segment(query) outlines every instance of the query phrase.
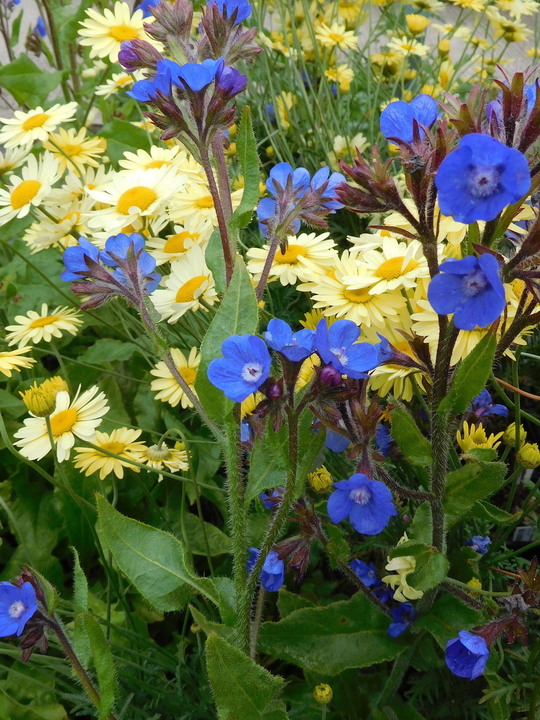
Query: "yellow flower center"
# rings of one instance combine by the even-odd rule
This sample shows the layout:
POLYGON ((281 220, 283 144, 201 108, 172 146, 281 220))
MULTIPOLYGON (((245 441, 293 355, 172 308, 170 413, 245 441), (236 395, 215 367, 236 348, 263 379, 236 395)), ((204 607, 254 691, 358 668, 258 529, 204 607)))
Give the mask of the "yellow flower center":
POLYGON ((10 202, 13 209, 16 210, 31 202, 41 189, 42 185, 39 181, 33 180, 27 180, 20 183, 11 193, 10 198, 10 202))
POLYGON ((69 408, 68 409, 61 411, 50 418, 51 430, 54 437, 57 437, 67 432, 71 431, 78 419, 77 409, 69 408))
POLYGON ((163 251, 170 254, 182 252, 186 251, 185 242, 188 238, 194 240, 199 237, 199 233, 193 233, 193 234, 188 231, 183 231, 172 236, 168 239, 164 246, 163 251))
POLYGON ((339 44, 344 41, 345 38, 343 34, 335 32, 331 32, 327 34, 329 35, 328 36, 334 43, 339 44))
POLYGON ((179 373, 184 380, 188 385, 193 385, 196 379, 197 375, 197 369, 189 367, 182 368, 178 368, 179 373))
POLYGON ((146 169, 159 168, 165 165, 171 164, 167 161, 163 160, 155 160, 146 165, 146 169))
POLYGON ((122 86, 128 83, 129 83, 133 82, 133 78, 129 76, 125 76, 127 77, 122 77, 116 80, 116 85, 118 85, 122 86))
POLYGON ((124 192, 118 200, 116 209, 120 214, 129 215, 131 207, 135 207, 143 212, 149 208, 158 198, 157 194, 151 188, 144 186, 136 186, 124 192))
POLYGON ((402 268, 404 256, 389 259, 385 261, 379 266, 375 272, 375 275, 380 278, 387 280, 395 279, 418 267, 418 262, 412 258, 403 270, 402 268))
POLYGON ((211 195, 207 195, 197 199, 195 202, 196 207, 199 209, 210 209, 214 207, 213 199, 211 195))
POLYGON ((175 302, 178 303, 192 302, 193 301, 202 294, 204 285, 209 280, 208 276, 195 276, 182 285, 176 293, 175 302))
POLYGON ((63 152, 67 155, 71 157, 75 156, 79 154, 83 151, 83 146, 79 144, 66 144, 61 147, 63 152))
POLYGON ((76 211, 72 211, 66 215, 60 220, 57 222, 62 223, 66 221, 70 221, 74 226, 80 222, 80 213, 76 211))
POLYGON ((33 321, 29 326, 29 328, 40 328, 53 323, 60 319, 59 316, 53 316, 47 316, 38 318, 33 321))
POLYGON ((307 256, 307 250, 302 246, 294 244, 289 244, 285 253, 277 252, 275 256, 275 262, 278 264, 298 264, 298 258, 301 256, 307 256))
POLYGON ((112 441, 108 442, 102 443, 101 448, 109 452, 114 454, 119 455, 123 453, 125 449, 125 444, 117 441, 112 441))
POLYGON ((109 30, 109 35, 116 40, 120 42, 131 40, 138 37, 138 32, 133 27, 126 25, 119 25, 117 26, 112 26, 109 30))
POLYGON ((22 128, 24 131, 28 131, 38 127, 42 127, 44 123, 48 120, 50 116, 46 113, 39 113, 26 119, 23 123, 22 128))
POLYGON ((344 297, 351 302, 356 303, 367 303, 372 300, 373 300, 373 296, 368 293, 368 288, 360 288, 356 289, 345 289, 343 292, 344 297))

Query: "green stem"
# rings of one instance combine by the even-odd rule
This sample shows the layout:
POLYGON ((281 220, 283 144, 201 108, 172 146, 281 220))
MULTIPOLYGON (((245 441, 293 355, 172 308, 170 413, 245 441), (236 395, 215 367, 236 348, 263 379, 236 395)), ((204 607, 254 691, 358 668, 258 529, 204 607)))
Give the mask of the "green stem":
POLYGON ((445 582, 455 586, 470 593, 476 594, 488 597, 510 597, 512 593, 506 592, 498 592, 485 590, 477 588, 473 588, 465 583, 464 583, 453 578, 447 577, 445 580, 445 582))
POLYGON ((536 682, 533 688, 530 698, 527 720, 537 720, 537 716, 536 711, 537 706, 540 695, 540 676, 536 682))
POLYGON ((399 656, 395 662, 378 699, 376 703, 376 708, 382 708, 396 696, 412 658, 420 641, 424 637, 421 632, 407 650, 399 656))
POLYGON ((262 616, 264 607, 265 594, 265 590, 261 585, 259 588, 257 601, 254 618, 251 627, 250 650, 250 657, 252 660, 256 660, 257 650, 257 646, 258 636, 262 620, 262 616))
POLYGON ((62 73, 61 86, 66 102, 71 99, 73 94, 70 89, 66 79, 63 73, 64 67, 58 36, 51 6, 51 0, 41 0, 46 17, 54 55, 57 69, 62 73))

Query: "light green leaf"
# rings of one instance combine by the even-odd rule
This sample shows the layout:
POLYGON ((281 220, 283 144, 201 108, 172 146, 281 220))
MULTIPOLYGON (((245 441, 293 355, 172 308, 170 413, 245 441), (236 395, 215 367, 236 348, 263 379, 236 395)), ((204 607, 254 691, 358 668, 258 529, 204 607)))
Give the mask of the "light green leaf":
POLYGON ((241 202, 232 216, 229 226, 232 230, 243 228, 249 224, 253 211, 259 200, 259 183, 260 179, 259 162, 257 151, 257 143, 252 124, 250 107, 244 106, 237 136, 237 154, 244 178, 244 188, 241 202))
POLYGON ((300 595, 288 591, 283 588, 281 588, 278 593, 277 604, 279 612, 280 618, 283 619, 295 611, 301 609, 306 608, 315 607, 314 603, 310 600, 300 595))
POLYGON ((463 603, 453 595, 446 594, 439 597, 427 613, 419 617, 415 624, 416 628, 428 631, 442 648, 445 648, 447 642, 458 635, 459 630, 469 630, 481 622, 482 616, 480 612, 463 603))
POLYGON ((432 463, 431 445, 421 432, 413 418, 404 406, 397 405, 391 413, 392 421, 392 435, 399 447, 401 451, 410 464, 422 467, 427 467, 432 463))
POLYGON ((410 585, 416 589, 424 591, 435 587, 445 580, 447 576, 449 568, 449 561, 441 552, 435 551, 430 548, 428 553, 418 558, 415 571, 408 576, 407 580, 410 585))
POLYGON ((519 513, 511 514, 486 501, 477 501, 473 506, 471 511, 475 518, 487 520, 497 525, 508 524, 512 523, 519 517, 519 513))
POLYGON ((206 616, 195 607, 191 605, 189 607, 195 623, 198 624, 203 631, 207 636, 213 633, 226 640, 228 640, 234 632, 234 628, 221 623, 214 622, 207 619, 206 616))
POLYGON ((467 464, 447 475, 444 502, 445 513, 455 518, 449 518, 449 526, 458 521, 471 509, 475 502, 495 493, 503 483, 506 473, 506 465, 499 462, 476 462, 467 464))
POLYGON ((493 363, 497 342, 494 334, 488 333, 476 346, 472 351, 458 366, 453 378, 449 392, 439 405, 439 412, 447 412, 462 413, 466 411, 474 397, 478 395, 484 387, 489 376, 493 363))
POLYGON ((140 149, 149 150, 150 144, 148 133, 142 129, 133 125, 129 122, 115 118, 111 122, 104 125, 100 132, 100 136, 107 139, 107 154, 113 163, 118 162, 126 151, 135 151, 140 149))
POLYGON ((79 358, 83 362, 98 365, 103 365, 109 362, 118 361, 125 361, 131 359, 138 349, 136 345, 132 343, 124 341, 106 338, 101 338, 88 348, 85 351, 79 358))
MULTIPOLYGON (((202 524, 200 519, 197 515, 187 512, 184 516, 184 521, 189 551, 196 555, 207 555, 206 544, 204 538, 202 524)), ((218 556, 229 552, 231 541, 229 537, 221 530, 217 527, 205 521, 204 526, 211 556, 218 556)))
POLYGON ((272 675, 222 638, 212 633, 208 638, 206 648, 207 670, 217 708, 219 720, 270 720, 270 718, 287 718, 282 704, 276 708, 275 701, 285 682, 280 678, 272 675), (274 713, 278 710, 282 715, 268 715, 269 711, 274 713))
POLYGON ((0 67, 0 87, 4 88, 11 94, 18 104, 34 107, 44 104, 49 94, 60 85, 63 73, 58 71, 41 70, 28 56, 24 54, 12 62, 0 67))
POLYGON ((263 652, 299 666, 331 677, 348 668, 359 668, 394 659, 404 648, 403 642, 389 637, 387 633, 389 619, 365 597, 360 592, 349 600, 337 602, 325 607, 298 609, 277 623, 265 622, 260 629, 259 647, 263 652))
POLYGON ((82 616, 88 612, 88 585, 86 577, 81 567, 78 553, 76 548, 72 547, 72 551, 74 556, 74 626, 73 643, 75 651, 84 668, 88 668, 91 655, 91 649, 89 639, 86 630, 86 625, 82 616))
POLYGON ((226 398, 222 391, 212 385, 207 377, 207 370, 211 360, 221 356, 221 346, 225 339, 235 334, 252 334, 256 332, 258 319, 258 307, 257 302, 248 272, 242 259, 237 256, 231 283, 224 296, 220 306, 204 338, 201 348, 201 361, 198 372, 195 387, 198 397, 209 416, 217 423, 222 424, 234 404, 226 398))
POLYGON ((9 391, 0 388, 0 407, 3 414, 13 418, 17 418, 27 412, 26 408, 20 397, 8 392, 9 391))
POLYGON ((222 243, 219 228, 215 228, 209 240, 205 253, 205 257, 206 263, 211 272, 214 279, 215 287, 217 292, 222 294, 226 289, 226 278, 224 256, 222 243))
POLYGON ((271 423, 267 423, 262 437, 256 437, 250 459, 250 466, 246 491, 246 503, 250 502, 262 491, 285 484, 287 476, 286 437, 286 432, 281 431, 277 433, 273 430, 271 423))
POLYGON ((97 621, 90 615, 83 615, 87 637, 89 639, 92 656, 92 661, 95 671, 98 683, 100 698, 100 704, 98 714, 99 720, 107 720, 114 709, 117 688, 116 671, 111 651, 101 628, 97 621))
POLYGON ((431 508, 428 502, 423 503, 416 509, 408 534, 411 540, 415 540, 426 544, 430 544, 432 536, 432 525, 431 508))

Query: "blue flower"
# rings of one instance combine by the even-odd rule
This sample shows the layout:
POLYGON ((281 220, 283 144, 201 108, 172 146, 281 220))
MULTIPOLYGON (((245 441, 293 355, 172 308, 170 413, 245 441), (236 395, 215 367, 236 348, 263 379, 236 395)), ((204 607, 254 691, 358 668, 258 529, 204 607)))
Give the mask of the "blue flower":
POLYGON ((464 630, 458 633, 458 638, 451 639, 446 646, 446 665, 454 675, 472 680, 478 677, 484 672, 490 652, 483 637, 474 634, 464 630))
POLYGON ((378 424, 376 429, 375 440, 377 450, 385 457, 387 457, 389 453, 391 447, 393 443, 393 439, 387 427, 382 424, 378 424))
POLYGON ((268 345, 275 351, 279 352, 291 361, 296 362, 303 360, 312 354, 315 334, 312 330, 304 329, 294 333, 289 325, 285 322, 279 319, 271 319, 266 330, 263 334, 268 345))
POLYGON ((353 322, 348 320, 338 320, 329 327, 324 318, 319 321, 316 329, 315 346, 316 351, 324 362, 330 364, 335 369, 351 378, 359 379, 367 377, 367 372, 378 365, 378 354, 377 347, 368 343, 356 343, 360 333, 359 327, 353 322))
POLYGON ((66 270, 60 275, 61 279, 67 282, 76 281, 88 275, 90 270, 89 260, 95 263, 99 263, 101 254, 97 247, 95 246, 84 237, 80 237, 78 246, 69 247, 64 251, 62 259, 66 270))
POLYGON ((379 582, 373 562, 368 564, 357 559, 350 563, 351 568, 366 587, 372 587, 378 584, 379 582))
POLYGON ((156 6, 161 0, 141 0, 135 9, 143 11, 143 17, 147 18, 152 16, 150 9, 156 6))
POLYGON ((145 238, 137 233, 128 234, 120 233, 107 239, 104 252, 100 256, 101 261, 110 266, 117 268, 114 274, 115 278, 123 285, 131 284, 132 280, 127 278, 124 270, 118 268, 118 263, 123 261, 127 263, 136 259, 137 273, 142 279, 145 284, 145 290, 149 294, 156 289, 161 279, 160 273, 155 273, 156 261, 149 253, 144 250, 145 244, 145 238))
POLYGON ((206 5, 215 4, 217 6, 222 15, 226 15, 229 20, 235 11, 236 13, 234 24, 239 24, 250 17, 252 9, 250 3, 245 0, 211 0, 206 5))
POLYGON ((241 423, 240 428, 240 441, 243 443, 248 443, 252 440, 253 433, 251 425, 248 421, 244 419, 241 423))
POLYGON ((34 32, 38 34, 42 37, 45 37, 47 34, 46 28, 43 19, 39 17, 36 24, 34 32))
POLYGON ((30 582, 25 582, 19 587, 8 582, 0 582, 0 637, 5 637, 13 635, 20 636, 24 630, 25 625, 37 610, 37 602, 35 590, 30 582))
POLYGON ((488 547, 491 542, 491 538, 477 535, 478 536, 473 536, 465 541, 465 545, 470 547, 474 550, 480 554, 486 554, 488 551, 488 547))
POLYGON ((315 191, 325 183, 327 184, 321 197, 321 205, 326 208, 333 211, 344 207, 343 204, 336 199, 336 188, 341 184, 346 182, 345 178, 341 173, 333 172, 330 176, 330 171, 328 167, 323 167, 317 171, 311 180, 310 188, 315 191))
POLYGON ((391 516, 396 516, 397 512, 393 504, 391 491, 382 482, 370 479, 364 474, 358 473, 353 475, 347 480, 341 481, 334 484, 335 490, 329 498, 327 509, 331 521, 336 524, 348 517, 352 525, 358 532, 368 535, 376 535, 386 527, 391 516))
POLYGON ((404 603, 400 603, 399 606, 392 608, 391 613, 393 621, 389 626, 387 630, 387 634, 392 637, 395 638, 401 635, 407 628, 410 624, 411 621, 416 615, 414 607, 411 603, 406 602, 404 603))
POLYGON ((338 453, 343 451, 347 449, 352 442, 346 437, 330 429, 326 429, 326 436, 324 444, 326 448, 327 448, 333 452, 338 453))
POLYGON ((222 352, 224 357, 212 360, 208 368, 208 377, 211 383, 223 391, 228 398, 236 402, 241 402, 257 390, 265 381, 270 376, 271 358, 266 345, 260 338, 250 335, 234 335, 224 341, 222 345, 222 352))
POLYGON ((501 404, 494 404, 491 396, 487 389, 484 388, 478 396, 472 400, 472 404, 468 411, 474 413, 478 419, 490 415, 495 415, 504 417, 508 417, 508 408, 501 404))
MULTIPOLYGON (((413 124, 415 119, 419 125, 429 127, 435 122, 438 112, 437 102, 430 95, 422 94, 413 99, 410 103, 403 101, 395 101, 388 104, 381 114, 380 121, 380 129, 383 136, 387 139, 398 139, 406 143, 413 142, 413 124)), ((425 133, 420 127, 420 137, 425 133)))
POLYGON ((223 69, 223 58, 218 58, 217 60, 207 59, 200 63, 188 63, 181 65, 174 63, 175 68, 170 67, 172 82, 180 87, 196 92, 201 91, 216 79, 216 75, 223 69))
POLYGON ((223 100, 228 102, 230 100, 246 88, 248 78, 233 67, 227 66, 223 66, 221 70, 216 76, 216 86, 221 95, 223 100))
POLYGON ((484 254, 479 257, 468 256, 460 260, 449 260, 441 264, 439 268, 441 272, 432 279, 428 288, 428 300, 438 314, 454 314, 454 325, 461 330, 472 330, 476 327, 486 327, 495 321, 502 313, 506 305, 505 290, 499 274, 499 266, 497 261, 491 254, 484 254))
MULTIPOLYGON (((264 589, 270 592, 277 592, 284 582, 285 568, 283 560, 280 559, 278 553, 274 551, 270 551, 265 560, 260 575, 261 583, 264 589)), ((250 556, 247 562, 248 572, 252 572, 260 553, 259 549, 253 548, 249 548, 250 556)))
POLYGON ((519 200, 530 190, 531 180, 527 159, 520 151, 510 148, 489 136, 476 133, 472 133, 463 137, 458 146, 443 160, 435 177, 440 209, 442 213, 461 223, 471 223, 478 220, 489 221, 495 218, 504 207, 519 200))
POLYGON ((265 509, 269 510, 273 510, 276 506, 283 496, 284 489, 282 485, 279 487, 275 488, 268 493, 260 493, 259 497, 262 502, 265 509))

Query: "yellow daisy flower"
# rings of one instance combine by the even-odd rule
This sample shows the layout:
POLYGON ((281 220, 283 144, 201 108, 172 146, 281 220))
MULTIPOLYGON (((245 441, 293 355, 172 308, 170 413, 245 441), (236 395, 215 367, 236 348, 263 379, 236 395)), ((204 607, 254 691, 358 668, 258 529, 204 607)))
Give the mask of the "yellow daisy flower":
POLYGON ((486 0, 449 0, 452 4, 464 9, 469 9, 475 12, 482 12, 486 7, 486 0))
POLYGON ((130 429, 123 426, 108 433, 96 431, 93 444, 104 450, 119 456, 113 457, 93 447, 75 447, 76 455, 74 461, 74 467, 83 471, 87 477, 99 470, 99 479, 103 480, 112 473, 119 479, 124 478, 124 466, 135 472, 139 472, 140 468, 126 461, 132 460, 138 462, 143 462, 144 454, 148 449, 143 442, 136 442, 142 431, 138 429, 130 429))
POLYGON ((137 10, 132 13, 129 6, 126 2, 115 2, 112 10, 105 8, 102 15, 90 7, 86 12, 87 18, 80 25, 79 34, 81 38, 80 45, 90 47, 90 57, 108 58, 113 64, 117 62, 122 42, 138 38, 154 43, 144 30, 144 22, 150 22, 153 18, 144 19, 142 10, 137 10))
POLYGON ((297 103, 297 97, 291 92, 284 91, 276 97, 274 105, 276 111, 276 115, 279 120, 280 126, 285 131, 291 127, 292 121, 290 112, 297 103))
MULTIPOLYGON (((279 280, 282 285, 292 285, 299 281, 307 282, 334 265, 337 255, 334 242, 327 232, 319 235, 315 233, 308 234, 304 233, 289 237, 286 251, 282 253, 279 247, 276 253, 270 270, 269 281, 279 280)), ((257 282, 260 278, 268 255, 270 245, 265 245, 261 248, 250 248, 247 253, 248 261, 247 268, 257 282)))
POLYGON ((38 159, 33 155, 28 156, 27 164, 21 169, 21 176, 10 175, 10 183, 5 189, 0 187, 0 225, 4 225, 14 218, 23 218, 29 213, 33 206, 37 206, 41 204, 46 196, 50 194, 52 186, 59 177, 58 163, 50 153, 46 152, 38 159))
MULTIPOLYGON (((183 409, 193 406, 182 388, 165 363, 161 360, 150 370, 150 374, 158 379, 151 381, 150 389, 156 393, 156 400, 169 403, 172 407, 176 407, 180 404, 183 409)), ((195 394, 194 388, 201 356, 197 348, 192 347, 187 358, 182 351, 177 348, 171 348, 171 355, 178 372, 195 394)))
POLYGON ((495 39, 502 39, 509 43, 514 42, 520 43, 525 41, 531 36, 532 32, 525 24, 517 21, 508 19, 492 7, 489 13, 489 17, 494 30, 494 35, 495 39))
POLYGON ((252 414, 257 406, 261 401, 265 399, 265 397, 261 392, 256 392, 249 395, 245 400, 241 402, 240 409, 241 420, 252 414))
MULTIPOLYGON (((202 218, 210 220, 215 228, 217 225, 217 217, 215 211, 213 199, 208 185, 205 179, 195 181, 191 178, 185 185, 181 192, 177 192, 171 200, 169 208, 169 216, 172 221, 178 223, 182 223, 190 216, 196 213, 202 218)), ((234 210, 238 205, 243 195, 243 190, 236 190, 231 193, 231 201, 234 210)))
POLYGON ((496 449, 500 444, 500 440, 505 433, 501 432, 487 436, 484 428, 482 424, 477 425, 464 421, 462 431, 456 431, 456 440, 463 453, 466 453, 472 449, 477 448, 489 448, 496 449))
MULTIPOLYGON (((61 391, 57 393, 55 411, 50 417, 51 433, 54 441, 57 457, 60 462, 67 460, 75 443, 75 437, 85 441, 92 442, 95 436, 95 430, 99 425, 103 416, 109 409, 105 395, 96 385, 79 395, 80 386, 72 402, 67 391, 61 391)), ((46 418, 40 417, 25 418, 23 426, 15 434, 16 441, 15 446, 19 448, 22 455, 31 460, 39 460, 51 451, 51 443, 47 427, 46 418)))
POLYGON ((107 146, 106 139, 99 137, 87 137, 87 130, 84 126, 77 131, 71 128, 67 130, 60 128, 57 133, 50 133, 48 141, 44 142, 43 147, 51 152, 58 161, 61 173, 68 168, 80 172, 85 165, 96 167, 100 166, 100 157, 105 153, 107 146))
POLYGON ((164 239, 159 237, 149 238, 146 244, 146 249, 156 260, 158 266, 168 262, 181 259, 189 249, 196 245, 205 250, 211 235, 214 229, 210 220, 202 218, 199 215, 195 214, 185 219, 183 224, 174 226, 175 234, 169 235, 164 239))
MULTIPOLYGON (((324 313, 318 309, 314 309, 310 311, 305 313, 304 319, 299 321, 300 325, 305 328, 315 330, 320 320, 324 318, 324 313)), ((328 326, 332 325, 335 319, 331 318, 327 318, 327 324, 328 326)))
MULTIPOLYGON (((153 445, 147 448, 144 453, 141 461, 145 463, 150 467, 156 470, 160 470, 165 468, 172 473, 189 470, 188 455, 183 443, 176 443, 174 448, 167 447, 163 442, 158 445, 153 445)), ((158 482, 162 480, 164 476, 158 475, 158 482)))
POLYGON ((423 33, 431 23, 431 20, 425 16, 418 14, 406 14, 405 19, 407 26, 407 28, 411 34, 415 35, 423 33))
POLYGON ((340 92, 345 93, 349 92, 351 83, 354 78, 354 71, 346 64, 340 64, 333 68, 328 69, 324 72, 325 76, 329 81, 338 85, 340 92))
POLYGON ((22 239, 29 247, 32 255, 50 247, 58 247, 62 249, 78 244, 78 240, 81 235, 86 237, 88 234, 86 225, 82 219, 82 215, 86 216, 93 205, 93 201, 86 197, 81 201, 76 200, 68 206, 46 206, 47 216, 39 208, 35 214, 39 219, 26 229, 22 239))
MULTIPOLYGON (((365 0, 338 0, 337 7, 337 11, 338 15, 349 27, 353 27, 358 24, 364 14, 363 11, 365 4, 365 0)), ((332 12, 335 10, 332 6, 328 8, 332 12)))
POLYGON ((518 20, 520 19, 522 15, 528 16, 536 14, 539 9, 538 3, 534 0, 494 0, 497 8, 507 13, 514 18, 518 20))
POLYGON ((389 50, 400 54, 403 56, 412 55, 423 58, 429 54, 430 50, 429 46, 421 43, 413 39, 403 36, 399 38, 397 37, 391 40, 388 44, 389 50))
POLYGON ((107 99, 120 92, 123 92, 128 89, 138 80, 143 79, 143 75, 141 71, 137 70, 133 73, 122 72, 118 73, 113 73, 111 78, 107 79, 105 83, 97 86, 95 90, 95 94, 104 98, 107 99))
MULTIPOLYGON (((390 585, 395 590, 393 598, 399 602, 406 602, 409 600, 419 599, 424 593, 411 587, 407 581, 407 575, 413 572, 416 568, 416 560, 414 556, 402 556, 393 559, 387 558, 388 562, 385 567, 386 570, 398 573, 395 575, 388 575, 382 578, 382 582, 390 585)), ((409 539, 406 532, 398 542, 398 546, 409 539)))
POLYGON ((119 160, 119 166, 125 170, 145 170, 159 168, 166 166, 170 167, 174 167, 184 175, 195 181, 206 182, 203 168, 180 145, 164 148, 154 145, 147 151, 140 149, 135 152, 126 151, 123 155, 123 158, 119 160))
POLYGON ((213 305, 217 297, 212 274, 206 264, 204 253, 199 246, 193 246, 184 256, 181 260, 176 260, 171 263, 171 273, 161 281, 161 287, 152 293, 151 299, 162 320, 166 319, 170 323, 174 323, 189 310, 195 311, 202 307, 201 303, 202 299, 208 304, 213 305))
POLYGON ((45 111, 41 106, 26 112, 15 110, 13 118, 0 118, 0 122, 5 126, 0 129, 0 143, 7 148, 18 146, 30 147, 35 140, 43 141, 47 140, 49 133, 54 132, 60 123, 71 121, 77 109, 77 102, 70 102, 64 105, 56 104, 45 111))
POLYGON ((347 30, 345 24, 341 24, 336 22, 329 26, 325 22, 321 22, 316 26, 315 35, 316 39, 323 47, 332 48, 338 48, 342 51, 349 49, 358 49, 358 37, 353 31, 347 30))
POLYGON ((29 154, 29 148, 25 147, 15 147, 11 148, 6 148, 4 152, 0 150, 0 177, 7 175, 15 169, 21 166, 23 162, 29 154))
POLYGON ((55 411, 56 405, 56 397, 60 391, 68 391, 69 389, 67 384, 61 376, 55 376, 44 381, 38 385, 36 381, 25 391, 19 393, 23 402, 30 413, 36 417, 45 417, 49 416, 55 411))
POLYGON ((25 315, 18 315, 14 318, 16 324, 5 327, 8 332, 5 338, 10 346, 17 344, 22 347, 29 343, 37 344, 41 342, 50 342, 53 337, 60 338, 65 331, 75 335, 83 321, 78 311, 65 307, 59 306, 50 313, 47 304, 43 302, 40 313, 33 310, 28 311, 25 315))
POLYGON ((12 376, 12 371, 18 371, 21 369, 28 369, 37 361, 33 358, 22 356, 31 351, 32 347, 22 347, 17 349, 1 352, 0 353, 0 373, 8 377, 8 378, 12 376))

